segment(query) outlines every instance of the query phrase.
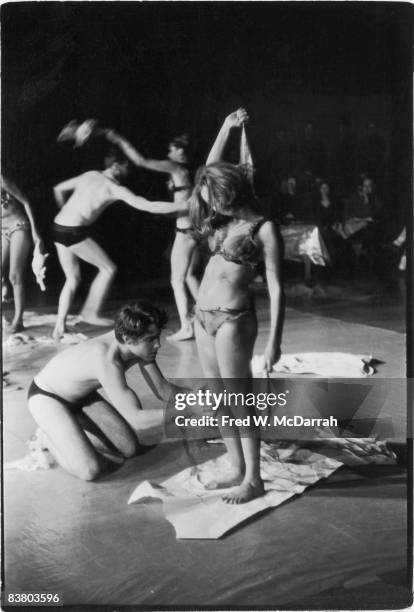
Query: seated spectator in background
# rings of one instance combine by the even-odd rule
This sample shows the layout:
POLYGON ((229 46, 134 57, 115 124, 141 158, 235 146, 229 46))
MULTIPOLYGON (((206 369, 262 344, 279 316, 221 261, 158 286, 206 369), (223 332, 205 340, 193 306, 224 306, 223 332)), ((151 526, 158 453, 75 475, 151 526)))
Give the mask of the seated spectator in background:
POLYGON ((313 201, 313 218, 319 229, 325 244, 334 264, 339 254, 341 238, 335 232, 333 228, 339 217, 338 203, 332 197, 330 185, 325 179, 317 179, 316 184, 316 192, 313 201))
POLYGON ((331 227, 337 219, 337 211, 332 198, 330 186, 326 180, 321 179, 317 179, 316 184, 316 194, 314 198, 313 213, 315 221, 321 229, 331 227))
POLYGON ((295 177, 291 174, 282 180, 281 189, 281 208, 280 215, 282 224, 288 224, 293 222, 302 220, 303 215, 301 198, 297 190, 297 182, 295 177))
POLYGON ((353 257, 353 264, 357 266, 362 256, 365 256, 371 268, 374 261, 375 254, 378 243, 378 225, 382 208, 382 204, 375 192, 375 187, 373 179, 366 175, 362 175, 356 192, 345 202, 344 212, 343 217, 344 221, 340 233, 344 239, 348 239, 351 249, 351 253, 353 257))
POLYGON ((361 176, 356 192, 346 201, 344 216, 345 220, 352 218, 367 219, 374 221, 378 220, 380 214, 382 209, 382 204, 375 191, 375 185, 373 179, 369 176, 365 174, 361 176))

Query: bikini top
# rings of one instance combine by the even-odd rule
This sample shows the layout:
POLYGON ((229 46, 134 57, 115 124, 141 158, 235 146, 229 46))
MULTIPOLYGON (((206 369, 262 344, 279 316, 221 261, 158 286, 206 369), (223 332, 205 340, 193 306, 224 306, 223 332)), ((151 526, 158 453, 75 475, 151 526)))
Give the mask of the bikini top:
POLYGON ((186 184, 178 186, 175 186, 173 180, 170 178, 167 182, 167 186, 168 190, 172 193, 180 192, 181 191, 189 190, 193 189, 191 184, 186 184))
POLYGON ((9 205, 13 202, 14 198, 13 197, 10 193, 3 189, 1 191, 1 207, 5 209, 7 209, 9 205))
POLYGON ((174 193, 177 192, 187 190, 191 190, 193 186, 189 185, 183 185, 181 186, 174 186, 170 187, 170 191, 174 193))
POLYGON ((248 267, 253 269, 257 266, 262 257, 261 247, 257 242, 255 238, 262 225, 268 220, 264 218, 256 222, 250 223, 246 230, 242 231, 233 228, 233 231, 229 231, 229 225, 220 228, 215 232, 213 246, 211 250, 213 255, 219 254, 227 261, 248 267))

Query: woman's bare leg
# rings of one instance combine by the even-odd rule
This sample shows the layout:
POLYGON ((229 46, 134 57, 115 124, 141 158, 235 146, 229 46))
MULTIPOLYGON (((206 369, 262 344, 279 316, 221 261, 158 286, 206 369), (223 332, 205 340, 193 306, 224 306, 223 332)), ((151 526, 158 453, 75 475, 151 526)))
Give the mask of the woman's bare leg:
POLYGON ((11 299, 10 290, 10 284, 8 278, 8 272, 10 257, 10 241, 2 234, 2 302, 7 302, 11 299))
MULTIPOLYGON (((216 341, 217 357, 222 378, 227 379, 226 386, 232 386, 232 378, 234 382, 234 392, 245 394, 251 391, 251 369, 250 364, 257 332, 257 322, 252 318, 242 318, 237 321, 224 323, 217 332, 216 341)), ((243 480, 240 485, 223 497, 226 502, 238 504, 247 502, 264 494, 264 489, 260 474, 260 440, 257 429, 250 423, 249 431, 243 432, 237 431, 236 438, 240 442, 245 470, 243 480)), ((233 406, 233 416, 241 418, 254 415, 254 410, 248 407, 233 406)), ((232 438, 226 437, 224 439, 226 446, 232 438)))
POLYGON ((69 248, 59 243, 55 243, 60 264, 66 277, 65 283, 59 297, 58 312, 57 319, 53 333, 53 337, 57 340, 67 331, 66 326, 66 321, 77 289, 81 280, 80 269, 80 265, 77 256, 72 253, 69 248))
MULTIPOLYGON (((240 440, 236 427, 226 428, 224 432, 220 426, 220 428, 229 456, 231 467, 227 472, 216 476, 214 480, 203 483, 206 489, 213 489, 230 487, 240 483, 244 475, 244 462, 240 440)), ((216 342, 215 337, 208 335, 196 318, 195 323, 195 334, 199 358, 205 377, 216 381, 220 388, 217 388, 217 392, 222 391, 222 386, 219 366, 216 353, 216 342)), ((218 414, 219 417, 226 412, 224 409, 219 409, 218 414)))
POLYGON ((59 401, 42 395, 35 395, 30 398, 28 403, 30 412, 44 435, 47 447, 58 462, 67 472, 83 480, 93 480, 106 471, 111 466, 110 462, 96 451, 84 432, 73 413, 59 401))
POLYGON ((84 321, 91 324, 101 326, 112 326, 114 320, 98 316, 100 311, 117 271, 116 266, 101 247, 92 238, 87 239, 70 247, 71 252, 81 259, 98 268, 98 273, 92 283, 87 297, 81 312, 81 316, 84 321))
POLYGON ((197 302, 198 295, 200 283, 199 279, 197 275, 197 269, 199 264, 200 256, 199 250, 195 241, 192 253, 190 259, 190 264, 187 272, 186 279, 186 284, 195 302, 197 302))
POLYGON ((192 255, 194 249, 195 241, 189 236, 177 231, 171 254, 171 282, 173 290, 180 321, 180 329, 174 334, 168 337, 168 340, 181 341, 193 338, 193 330, 191 322, 189 318, 189 299, 186 284, 187 273, 189 269, 192 255))
POLYGON ((15 311, 13 319, 11 323, 10 331, 17 332, 23 330, 23 315, 25 303, 25 286, 24 286, 26 267, 30 251, 32 245, 30 235, 28 231, 18 230, 13 232, 10 238, 10 263, 9 278, 13 288, 14 304, 15 311))

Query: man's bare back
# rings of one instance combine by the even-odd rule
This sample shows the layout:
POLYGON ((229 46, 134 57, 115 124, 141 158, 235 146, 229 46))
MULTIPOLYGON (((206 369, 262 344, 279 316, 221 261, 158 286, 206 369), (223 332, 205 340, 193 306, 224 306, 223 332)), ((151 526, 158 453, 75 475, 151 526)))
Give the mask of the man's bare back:
POLYGON ((64 182, 57 186, 63 192, 73 190, 72 193, 56 217, 55 222, 63 225, 72 226, 80 226, 92 224, 98 217, 111 203, 117 199, 114 188, 120 187, 103 172, 95 171, 91 171, 64 182))
MULTIPOLYGON (((45 390, 56 394, 70 402, 76 402, 93 391, 103 387, 102 372, 109 368, 116 368, 121 371, 125 371, 118 352, 114 346, 114 335, 112 331, 74 346, 57 354, 40 372, 35 379, 38 385, 45 390)), ((127 367, 132 367, 132 363, 127 367)))

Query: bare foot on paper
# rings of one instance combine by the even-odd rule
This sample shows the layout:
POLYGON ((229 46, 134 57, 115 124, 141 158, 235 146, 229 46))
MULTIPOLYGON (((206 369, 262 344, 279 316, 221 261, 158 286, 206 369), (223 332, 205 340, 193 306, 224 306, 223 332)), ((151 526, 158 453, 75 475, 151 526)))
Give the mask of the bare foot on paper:
POLYGON ((243 479, 243 474, 239 470, 235 469, 228 469, 210 480, 202 483, 207 490, 211 490, 227 488, 237 486, 235 485, 240 485, 243 479))
POLYGON ((263 496, 265 492, 263 483, 261 480, 257 482, 242 482, 239 486, 224 494, 222 498, 226 503, 231 504, 241 504, 249 502, 258 497, 263 496))

